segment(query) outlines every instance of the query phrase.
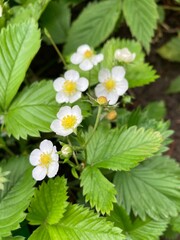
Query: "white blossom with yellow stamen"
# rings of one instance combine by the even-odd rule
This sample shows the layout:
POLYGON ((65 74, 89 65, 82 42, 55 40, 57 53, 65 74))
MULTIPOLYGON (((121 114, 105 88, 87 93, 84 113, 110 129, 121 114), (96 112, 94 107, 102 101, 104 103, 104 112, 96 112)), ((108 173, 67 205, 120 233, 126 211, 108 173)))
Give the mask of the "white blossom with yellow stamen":
POLYGON ((53 146, 53 144, 51 141, 44 139, 40 144, 40 145, 39 149, 34 149, 31 153, 29 159, 31 165, 35 166, 35 167, 32 172, 32 174, 33 178, 37 181, 40 181, 44 179, 46 175, 50 178, 54 177, 57 173, 59 168, 59 162, 58 164, 59 157, 57 153, 56 146, 53 146))
POLYGON ((80 69, 84 71, 86 71, 90 70, 104 59, 104 55, 102 54, 95 54, 91 47, 90 46, 86 44, 79 46, 76 53, 72 54, 71 58, 70 59, 73 64, 79 65, 80 69))
POLYGON ((65 72, 64 77, 60 77, 55 80, 53 84, 55 91, 57 91, 56 97, 56 101, 59 103, 72 103, 76 101, 80 98, 81 98, 82 92, 84 92, 88 87, 89 83, 87 79, 83 77, 80 77, 78 72, 74 70, 69 70, 65 72))
POLYGON ((95 87, 95 93, 97 97, 101 97, 102 96, 106 97, 108 102, 109 102, 109 105, 114 105, 118 100, 119 96, 121 96, 127 91, 128 87, 128 83, 126 79, 124 78, 125 74, 125 70, 123 67, 119 66, 114 66, 111 71, 108 69, 101 69, 99 73, 98 78, 100 83, 95 87))
POLYGON ((57 119, 53 121, 50 127, 57 135, 63 136, 67 136, 74 132, 74 131, 81 122, 83 117, 82 118, 81 108, 80 110, 79 106, 76 105, 72 107, 72 108, 68 106, 61 107, 58 113, 57 114, 57 119))

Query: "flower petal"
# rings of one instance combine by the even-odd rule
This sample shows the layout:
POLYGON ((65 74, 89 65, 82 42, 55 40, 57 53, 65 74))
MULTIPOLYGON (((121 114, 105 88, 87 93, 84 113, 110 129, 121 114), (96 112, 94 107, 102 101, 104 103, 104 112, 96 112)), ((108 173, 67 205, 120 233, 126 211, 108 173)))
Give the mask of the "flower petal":
POLYGON ((69 97, 61 91, 62 92, 58 92, 56 95, 56 101, 59 103, 68 103, 69 101, 69 97))
POLYGON ((33 178, 37 181, 40 181, 44 179, 47 173, 47 168, 40 166, 38 166, 34 168, 32 172, 32 174, 33 178))
POLYGON ((75 53, 71 56, 70 61, 74 64, 80 64, 83 60, 83 55, 79 53, 75 53))
POLYGON ((64 129, 60 128, 62 129, 57 129, 59 130, 55 133, 60 136, 65 136, 63 137, 70 135, 72 132, 73 134, 73 129, 64 129))
POLYGON ((64 76, 66 80, 77 81, 79 78, 79 73, 77 71, 73 70, 69 70, 65 72, 64 76))
POLYGON ((100 70, 98 76, 99 82, 103 82, 108 79, 111 78, 111 74, 109 70, 104 68, 100 70))
POLYGON ((60 120, 58 119, 57 119, 53 121, 50 126, 51 130, 56 133, 58 130, 62 128, 60 124, 60 120))
POLYGON ((119 95, 115 92, 114 91, 112 92, 107 95, 107 99, 109 103, 109 105, 113 105, 116 104, 117 100, 118 102, 119 95))
POLYGON ((92 62, 88 59, 84 59, 80 64, 79 66, 81 70, 86 71, 90 70, 94 67, 93 66, 92 62))
POLYGON ((55 79, 53 83, 53 88, 54 86, 55 91, 59 92, 60 91, 63 89, 63 84, 64 86, 65 79, 61 77, 60 77, 56 79, 55 79))
POLYGON ((64 106, 63 108, 62 106, 57 114, 57 116, 60 120, 61 119, 65 116, 67 115, 71 115, 71 107, 69 106, 64 106))
POLYGON ((98 84, 95 88, 95 93, 96 97, 101 97, 102 96, 106 97, 107 95, 107 93, 103 85, 104 84, 98 84))
POLYGON ((79 78, 79 79, 77 83, 77 88, 78 90, 83 92, 84 91, 88 88, 89 82, 86 78, 83 77, 79 78))
POLYGON ((104 55, 102 54, 96 54, 98 55, 94 55, 91 60, 92 61, 94 65, 96 65, 100 62, 104 60, 104 55))
POLYGON ((121 96, 127 91, 128 87, 128 81, 125 79, 124 79, 121 81, 116 83, 116 90, 118 95, 121 96))
POLYGON ((90 50, 92 50, 89 45, 85 44, 84 44, 80 46, 79 46, 77 50, 77 53, 83 54, 88 50, 92 51, 90 50))
POLYGON ((81 92, 77 91, 76 93, 71 96, 69 96, 69 102, 72 103, 76 101, 81 98, 81 92))
POLYGON ((42 153, 43 152, 38 149, 34 149, 31 153, 29 158, 29 162, 30 160, 31 165, 36 166, 40 163, 40 156, 42 153))
POLYGON ((125 74, 125 69, 124 68, 120 66, 115 66, 117 67, 113 67, 112 70, 112 79, 114 79, 116 81, 120 81, 124 78, 125 74))
POLYGON ((57 150, 55 145, 53 148, 53 152, 51 153, 51 157, 53 161, 58 162, 59 160, 59 155, 57 154, 57 150))
POLYGON ((45 140, 47 139, 43 140, 40 144, 40 150, 43 152, 48 153, 52 152, 53 148, 53 143, 49 140, 45 140))
POLYGON ((57 162, 52 162, 49 166, 47 170, 47 176, 50 178, 54 177, 57 173, 59 168, 59 163, 57 162))

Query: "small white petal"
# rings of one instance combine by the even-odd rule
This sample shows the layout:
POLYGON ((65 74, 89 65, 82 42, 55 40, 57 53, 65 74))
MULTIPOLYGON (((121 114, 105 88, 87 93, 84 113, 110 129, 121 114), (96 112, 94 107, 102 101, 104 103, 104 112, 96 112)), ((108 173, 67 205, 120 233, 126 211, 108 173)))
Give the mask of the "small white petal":
POLYGON ((57 173, 59 168, 59 163, 57 162, 52 162, 49 166, 47 170, 47 176, 50 178, 54 177, 57 173))
POLYGON ((53 151, 51 154, 51 157, 53 161, 57 162, 59 159, 59 155, 57 153, 56 146, 54 146, 53 151))
POLYGON ((65 92, 60 91, 62 92, 58 92, 56 95, 56 101, 59 103, 68 103, 69 101, 69 97, 65 94, 63 93, 65 92))
POLYGON ((111 74, 109 70, 104 68, 100 70, 98 76, 99 82, 103 82, 108 79, 111 78, 111 74))
POLYGON ((82 61, 79 66, 81 70, 86 71, 91 70, 93 68, 93 64, 92 63, 89 59, 86 59, 82 61))
POLYGON ((80 64, 81 63, 83 59, 83 55, 79 53, 75 53, 71 56, 70 61, 74 64, 80 64))
POLYGON ((57 119, 53 121, 50 126, 51 130, 56 133, 56 132, 62 128, 60 124, 60 121, 61 120, 57 119))
POLYGON ((78 53, 83 54, 88 50, 92 51, 91 50, 91 49, 89 45, 85 44, 80 46, 79 46, 77 50, 78 53))
POLYGON ((120 66, 115 66, 117 67, 113 67, 112 70, 112 79, 114 79, 116 81, 120 81, 124 78, 125 74, 125 69, 124 68, 120 66))
POLYGON ((36 166, 40 163, 40 156, 42 153, 43 152, 38 149, 34 149, 31 153, 29 158, 29 162, 30 160, 31 165, 36 166))
POLYGON ((81 98, 81 92, 79 92, 77 91, 74 95, 70 96, 69 97, 69 102, 72 103, 76 101, 81 98))
POLYGON ((72 107, 72 115, 81 115, 82 114, 81 111, 80 107, 77 105, 76 105, 72 107))
POLYGON ((57 116, 60 120, 61 119, 65 116, 67 115, 71 115, 71 107, 69 106, 64 106, 63 108, 62 106, 57 114, 57 116))
POLYGON ((124 79, 121 81, 116 83, 116 90, 119 96, 121 96, 127 91, 128 87, 128 83, 126 79, 124 79))
POLYGON ((102 96, 106 97, 107 94, 105 89, 103 85, 102 84, 98 84, 95 88, 95 93, 96 97, 101 97, 102 96))
POLYGON ((55 90, 56 92, 57 90, 57 92, 62 90, 63 88, 63 84, 64 86, 65 79, 61 77, 58 78, 54 80, 56 81, 53 82, 53 86, 55 90))
POLYGON ((61 136, 65 136, 63 137, 70 135, 72 132, 73 134, 73 129, 66 129, 68 130, 64 129, 61 129, 57 131, 56 134, 61 136))
POLYGON ((52 152, 53 148, 53 143, 49 140, 45 140, 47 139, 43 140, 40 144, 40 150, 45 153, 49 153, 52 152))
POLYGON ((89 82, 86 78, 83 77, 79 78, 79 79, 77 83, 77 88, 78 90, 83 92, 84 91, 88 88, 89 82))
POLYGON ((109 105, 113 105, 118 101, 119 95, 116 93, 114 92, 112 92, 107 95, 107 99, 109 103, 109 105))
POLYGON ((79 78, 79 73, 77 71, 73 70, 69 70, 65 72, 64 76, 66 80, 77 81, 79 78))
POLYGON ((96 54, 98 55, 94 55, 91 60, 92 61, 94 65, 96 65, 102 61, 104 60, 104 55, 102 54, 96 54))
POLYGON ((37 181, 40 181, 44 179, 47 173, 47 169, 44 167, 38 166, 34 168, 32 172, 32 174, 33 178, 37 181))

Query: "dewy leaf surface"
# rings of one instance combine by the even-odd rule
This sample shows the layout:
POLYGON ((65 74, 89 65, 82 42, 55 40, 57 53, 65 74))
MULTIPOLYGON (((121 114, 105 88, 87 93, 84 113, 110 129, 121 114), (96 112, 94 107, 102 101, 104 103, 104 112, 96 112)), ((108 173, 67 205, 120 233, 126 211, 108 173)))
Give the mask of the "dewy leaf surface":
POLYGON ((38 235, 38 240, 42 240, 46 239, 49 240, 53 239, 64 240, 93 240, 121 240, 125 238, 121 233, 121 229, 114 227, 112 222, 106 221, 106 218, 101 217, 88 209, 81 206, 75 205, 69 205, 65 213, 63 218, 60 220, 58 224, 52 225, 43 225, 39 228, 30 236, 29 240, 37 240, 38 235), (43 238, 45 236, 48 238, 43 238))
POLYGON ((6 177, 9 181, 4 184, 4 190, 0 192, 0 238, 5 237, 11 235, 11 231, 16 229, 20 227, 19 224, 21 222, 25 219, 26 214, 24 212, 28 206, 31 198, 34 192, 33 186, 35 181, 32 178, 32 174, 30 165, 26 157, 14 157, 5 162, 1 162, 0 166, 2 167, 3 171, 10 171, 10 174, 6 177))
POLYGON ((94 167, 88 166, 83 170, 83 171, 81 175, 81 186, 83 186, 83 195, 85 195, 86 201, 90 201, 91 208, 92 207, 96 206, 96 210, 101 212, 102 214, 107 213, 109 214, 110 212, 113 208, 113 202, 117 202, 115 197, 116 191, 113 184, 104 177, 100 170, 94 167))
POLYGON ((6 28, 2 29, 0 36, 0 79, 1 79, 0 84, 0 107, 4 110, 6 110, 10 104, 12 100, 16 94, 23 80, 24 80, 25 74, 33 58, 37 52, 40 46, 40 32, 37 25, 34 20, 30 20, 16 25, 10 25, 6 28))
POLYGON ((116 0, 105 0, 107 1, 92 3, 87 6, 73 23, 71 28, 70 29, 64 51, 66 53, 71 53, 76 50, 76 48, 83 44, 88 44, 93 47, 96 47, 101 43, 111 34, 120 15, 121 7, 120 1, 116 0))
POLYGON ((106 168, 114 170, 128 170, 136 166, 140 162, 153 155, 153 153, 157 152, 161 145, 162 138, 159 132, 154 131, 150 130, 146 130, 142 128, 137 129, 137 128, 133 126, 126 130, 120 130, 116 129, 109 131, 100 128, 93 136, 90 142, 87 146, 87 163, 94 166, 99 167, 106 168))
POLYGON ((123 2, 123 11, 125 18, 126 21, 131 31, 131 32, 144 47, 149 53, 150 47, 150 43, 152 38, 154 34, 154 31, 156 28, 158 16, 157 8, 155 0, 126 0, 124 1, 123 2))
POLYGON ((67 192, 66 179, 63 177, 57 177, 54 179, 50 179, 47 184, 43 182, 39 189, 35 191, 35 193, 34 197, 31 202, 28 215, 27 214, 27 219, 29 220, 31 225, 39 225, 44 223, 45 222, 49 224, 53 224, 58 223, 61 218, 62 218, 64 213, 67 206, 67 192))
POLYGON ((26 139, 27 135, 34 136, 39 136, 39 131, 46 132, 51 132, 50 126, 51 122, 56 118, 56 114, 59 108, 55 100, 55 90, 54 92, 52 81, 44 81, 46 80, 40 82, 36 82, 29 87, 27 87, 19 94, 15 100, 11 105, 5 117, 5 123, 8 134, 12 134, 15 138, 19 139, 20 137, 26 139))
POLYGON ((151 159, 147 160, 137 167, 133 169, 129 172, 117 172, 114 179, 115 186, 118 193, 117 196, 117 200, 119 205, 123 205, 126 209, 128 213, 133 210, 134 214, 140 216, 140 218, 145 219, 147 215, 152 218, 156 220, 162 218, 166 219, 177 215, 180 208, 180 185, 179 174, 180 172, 178 164, 174 160, 164 156, 160 157, 155 157, 151 159))

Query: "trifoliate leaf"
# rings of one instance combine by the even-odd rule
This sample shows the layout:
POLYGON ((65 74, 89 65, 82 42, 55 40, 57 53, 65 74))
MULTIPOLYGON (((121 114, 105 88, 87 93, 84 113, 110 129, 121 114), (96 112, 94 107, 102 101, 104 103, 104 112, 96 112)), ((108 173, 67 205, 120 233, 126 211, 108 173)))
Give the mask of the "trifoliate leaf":
POLYGON ((83 171, 81 175, 81 185, 83 188, 83 195, 85 195, 85 197, 86 201, 90 201, 91 208, 92 207, 96 206, 95 207, 98 212, 100 211, 102 214, 107 213, 108 215, 113 208, 113 202, 117 202, 115 196, 116 192, 113 184, 104 177, 100 170, 96 168, 91 166, 87 166, 83 171))
POLYGON ((121 229, 113 226, 113 224, 102 217, 100 217, 92 211, 88 209, 81 206, 73 205, 69 205, 63 217, 58 224, 52 225, 43 225, 39 228, 30 236, 29 240, 43 240, 52 240, 50 239, 67 240, 103 240, 121 240, 125 238, 121 233, 121 229))
POLYGON ((35 194, 31 202, 28 215, 27 214, 27 219, 29 220, 31 225, 39 225, 44 223, 45 222, 49 224, 54 224, 58 223, 61 218, 62 218, 64 213, 67 206, 67 192, 66 179, 63 177, 57 177, 54 179, 50 179, 47 184, 43 182, 39 189, 35 191, 35 194))
POLYGON ((35 182, 32 178, 32 173, 30 165, 28 159, 25 157, 14 157, 6 161, 1 162, 0 166, 2 167, 3 171, 10 171, 10 174, 8 176, 8 181, 4 185, 4 190, 0 192, 0 238, 5 237, 11 235, 11 231, 16 229, 20 227, 19 224, 21 222, 25 219, 26 214, 24 212, 28 206, 31 198, 34 192, 33 186, 35 182))
POLYGON ((7 131, 9 135, 13 135, 15 138, 19 139, 20 137, 26 139, 27 135, 34 136, 39 136, 39 131, 46 132, 51 132, 50 126, 51 122, 56 118, 56 114, 59 108, 55 100, 55 90, 54 92, 52 81, 42 81, 40 82, 36 82, 30 86, 25 88, 17 97, 11 105, 4 119, 7 131))
POLYGON ((163 156, 164 157, 155 157, 151 159, 147 160, 137 167, 133 169, 129 172, 117 172, 114 179, 115 186, 118 193, 117 198, 119 205, 123 205, 126 209, 129 214, 132 208, 134 214, 145 220, 147 215, 156 220, 160 218, 168 218, 171 216, 176 216, 180 207, 180 191, 179 168, 177 163, 171 159, 167 157, 163 156))
MULTIPOLYGON (((67 35, 70 25, 70 10, 67 4, 68 3, 63 2, 60 0, 58 1, 51 1, 48 5, 46 9, 43 13, 41 17, 40 22, 42 28, 46 28, 50 34, 55 43, 60 44, 58 43, 63 43, 66 41, 67 35)), ((46 37, 43 39, 49 43, 49 40, 46 37)))
POLYGON ((158 54, 162 57, 170 61, 175 62, 180 62, 180 33, 177 37, 173 37, 170 41, 166 43, 161 47, 157 50, 158 54))
POLYGON ((29 21, 15 25, 10 25, 6 28, 2 29, 0 35, 0 78, 1 79, 0 84, 0 107, 5 110, 8 108, 12 100, 16 94, 21 84, 24 79, 26 71, 30 65, 31 61, 37 52, 40 46, 40 33, 37 25, 33 20, 29 20, 29 21))
POLYGON ((138 218, 132 221, 126 212, 123 208, 115 204, 114 209, 111 213, 109 218, 107 219, 115 223, 115 226, 119 227, 123 229, 123 233, 127 236, 127 239, 135 240, 157 240, 158 237, 162 235, 163 231, 166 229, 168 221, 158 220, 160 221, 155 221, 149 218, 144 221, 138 218))
POLYGON ((131 31, 132 35, 136 37, 139 42, 143 45, 147 52, 149 52, 150 48, 150 43, 152 38, 154 34, 154 30, 156 29, 158 16, 157 6, 155 0, 140 0, 142 1, 136 0, 127 0, 123 1, 123 11, 125 18, 126 21, 131 31))
POLYGON ((96 131, 91 140, 87 146, 87 163, 96 167, 101 168, 99 167, 115 170, 128 170, 138 165, 138 163, 153 155, 154 153, 158 151, 161 145, 162 140, 161 133, 150 130, 146 130, 143 128, 138 129, 134 126, 126 130, 120 129, 119 131, 118 129, 108 130, 100 128, 96 131))
POLYGON ((180 76, 179 76, 173 80, 170 85, 167 91, 169 93, 180 93, 180 76))
POLYGON ((68 35, 67 42, 65 46, 64 51, 67 55, 67 53, 71 53, 76 50, 79 46, 86 43, 93 47, 96 47, 106 39, 113 31, 116 23, 120 15, 121 9, 121 5, 119 1, 117 0, 105 0, 107 1, 99 2, 95 2, 90 4, 86 7, 84 9, 78 17, 73 23, 68 35))

